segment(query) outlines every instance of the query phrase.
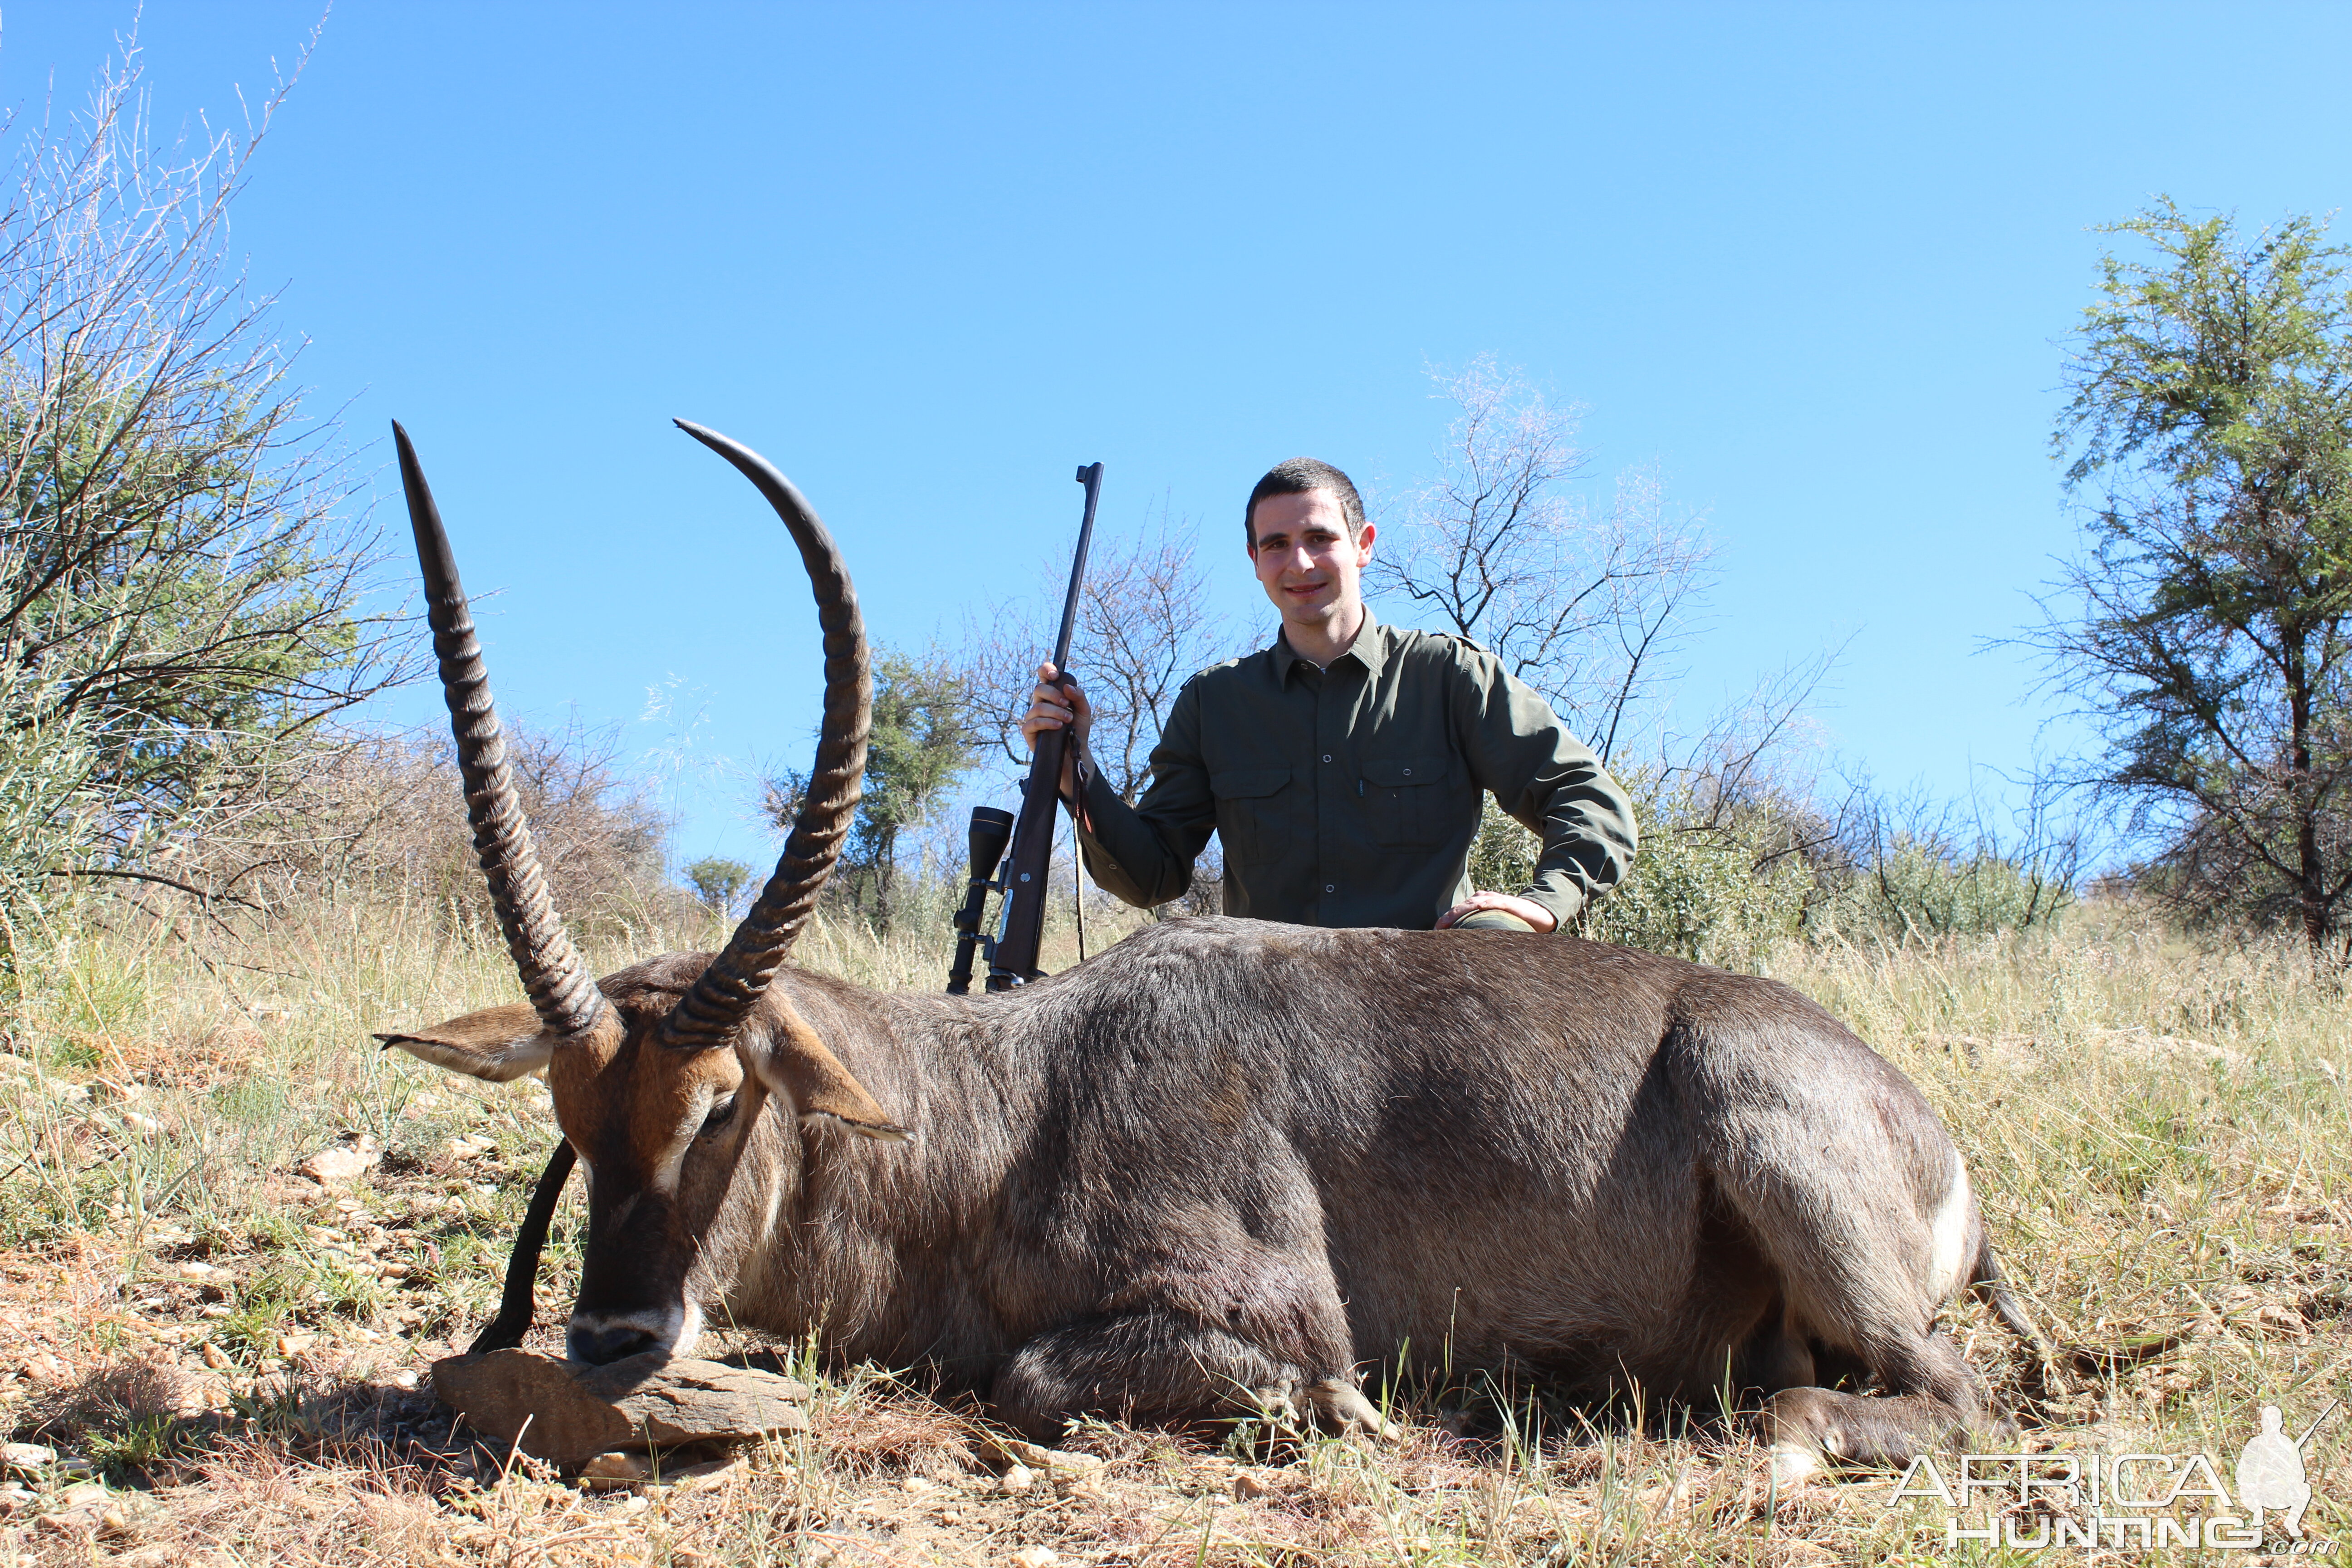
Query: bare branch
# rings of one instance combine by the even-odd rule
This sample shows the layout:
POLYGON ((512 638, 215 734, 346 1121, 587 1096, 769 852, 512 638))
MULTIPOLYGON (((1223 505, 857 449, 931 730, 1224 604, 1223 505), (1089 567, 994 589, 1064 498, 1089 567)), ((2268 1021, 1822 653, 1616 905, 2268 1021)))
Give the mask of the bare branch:
POLYGON ((1457 374, 1434 378, 1457 410, 1433 480, 1404 498, 1382 531, 1367 580, 1371 591, 1403 597, 1444 629, 1478 641, 1548 700, 1606 759, 1675 678, 1675 659, 1710 575, 1711 549, 1696 517, 1675 510, 1654 471, 1630 469, 1599 502, 1570 488, 1590 463, 1574 440, 1578 408, 1555 409, 1524 379, 1485 355, 1457 374))

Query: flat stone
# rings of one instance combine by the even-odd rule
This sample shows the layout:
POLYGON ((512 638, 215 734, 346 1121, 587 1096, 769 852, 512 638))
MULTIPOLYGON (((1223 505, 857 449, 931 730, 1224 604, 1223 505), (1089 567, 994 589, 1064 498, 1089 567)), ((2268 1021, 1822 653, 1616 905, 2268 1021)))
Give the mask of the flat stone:
POLYGON ((432 1367, 435 1395, 488 1438, 562 1467, 574 1468, 607 1452, 698 1443, 746 1443, 777 1432, 806 1430, 807 1385, 773 1373, 653 1352, 594 1368, 518 1349, 439 1360, 432 1367))
POLYGON ((365 1133, 346 1134, 342 1140, 307 1157, 295 1166, 296 1173, 331 1190, 345 1186, 382 1162, 383 1150, 377 1140, 365 1133))
POLYGON ((1106 1461, 1098 1456, 1060 1450, 1007 1436, 983 1436, 979 1442, 979 1458, 1000 1470, 1019 1465, 1037 1472, 1060 1471, 1085 1471, 1101 1468, 1106 1461))
POLYGON ((25 1477, 37 1479, 58 1459, 56 1451, 44 1446, 27 1443, 0 1443, 0 1470, 25 1477))

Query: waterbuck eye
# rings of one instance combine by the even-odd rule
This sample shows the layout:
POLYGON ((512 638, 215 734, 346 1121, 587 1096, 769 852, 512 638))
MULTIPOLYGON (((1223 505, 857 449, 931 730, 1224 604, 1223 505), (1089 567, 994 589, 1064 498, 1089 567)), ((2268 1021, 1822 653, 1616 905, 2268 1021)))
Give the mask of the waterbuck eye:
POLYGON ((709 1136, 728 1124, 731 1120, 737 1108, 738 1096, 730 1095, 713 1104, 707 1115, 700 1131, 702 1136, 709 1136))

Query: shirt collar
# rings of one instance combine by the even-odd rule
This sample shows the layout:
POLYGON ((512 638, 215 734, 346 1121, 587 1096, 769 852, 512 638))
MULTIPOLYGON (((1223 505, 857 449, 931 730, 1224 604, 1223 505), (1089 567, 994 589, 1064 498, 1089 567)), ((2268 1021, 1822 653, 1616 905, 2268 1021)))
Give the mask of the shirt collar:
MULTIPOLYGON (((1384 664, 1391 634, 1366 607, 1364 623, 1348 651, 1334 661, 1335 666, 1352 659, 1361 667, 1369 679, 1377 677, 1384 664)), ((1272 653, 1278 686, 1285 686, 1295 666, 1307 662, 1292 649, 1284 632, 1278 629, 1272 653)))

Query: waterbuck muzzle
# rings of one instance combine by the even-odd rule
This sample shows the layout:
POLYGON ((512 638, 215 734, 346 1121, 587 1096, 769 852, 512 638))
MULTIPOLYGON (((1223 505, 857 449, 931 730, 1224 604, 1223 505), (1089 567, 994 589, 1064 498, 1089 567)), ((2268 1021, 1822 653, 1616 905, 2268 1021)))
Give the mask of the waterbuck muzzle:
POLYGON ((859 799, 873 702, 868 652, 855 592, 830 533, 793 485, 756 453, 715 432, 678 420, 679 427, 733 463, 766 498, 792 533, 812 581, 824 647, 824 721, 810 784, 774 872, 724 947, 679 987, 637 986, 615 994, 592 976, 554 910, 510 770, 477 636, 446 531, 405 430, 394 432, 476 849, 502 933, 530 1001, 478 1010, 425 1028, 375 1037, 445 1068, 499 1082, 544 1070, 567 1143, 550 1165, 517 1246, 504 1310, 476 1348, 519 1341, 529 1321, 530 1273, 572 1152, 590 1171, 590 1220, 581 1296, 572 1317, 572 1354, 593 1362, 689 1343, 700 1321, 694 1276, 702 1260, 701 1233, 724 1195, 765 1100, 779 1096, 801 1121, 832 1121, 870 1138, 906 1136, 772 984, 837 859, 859 799))

